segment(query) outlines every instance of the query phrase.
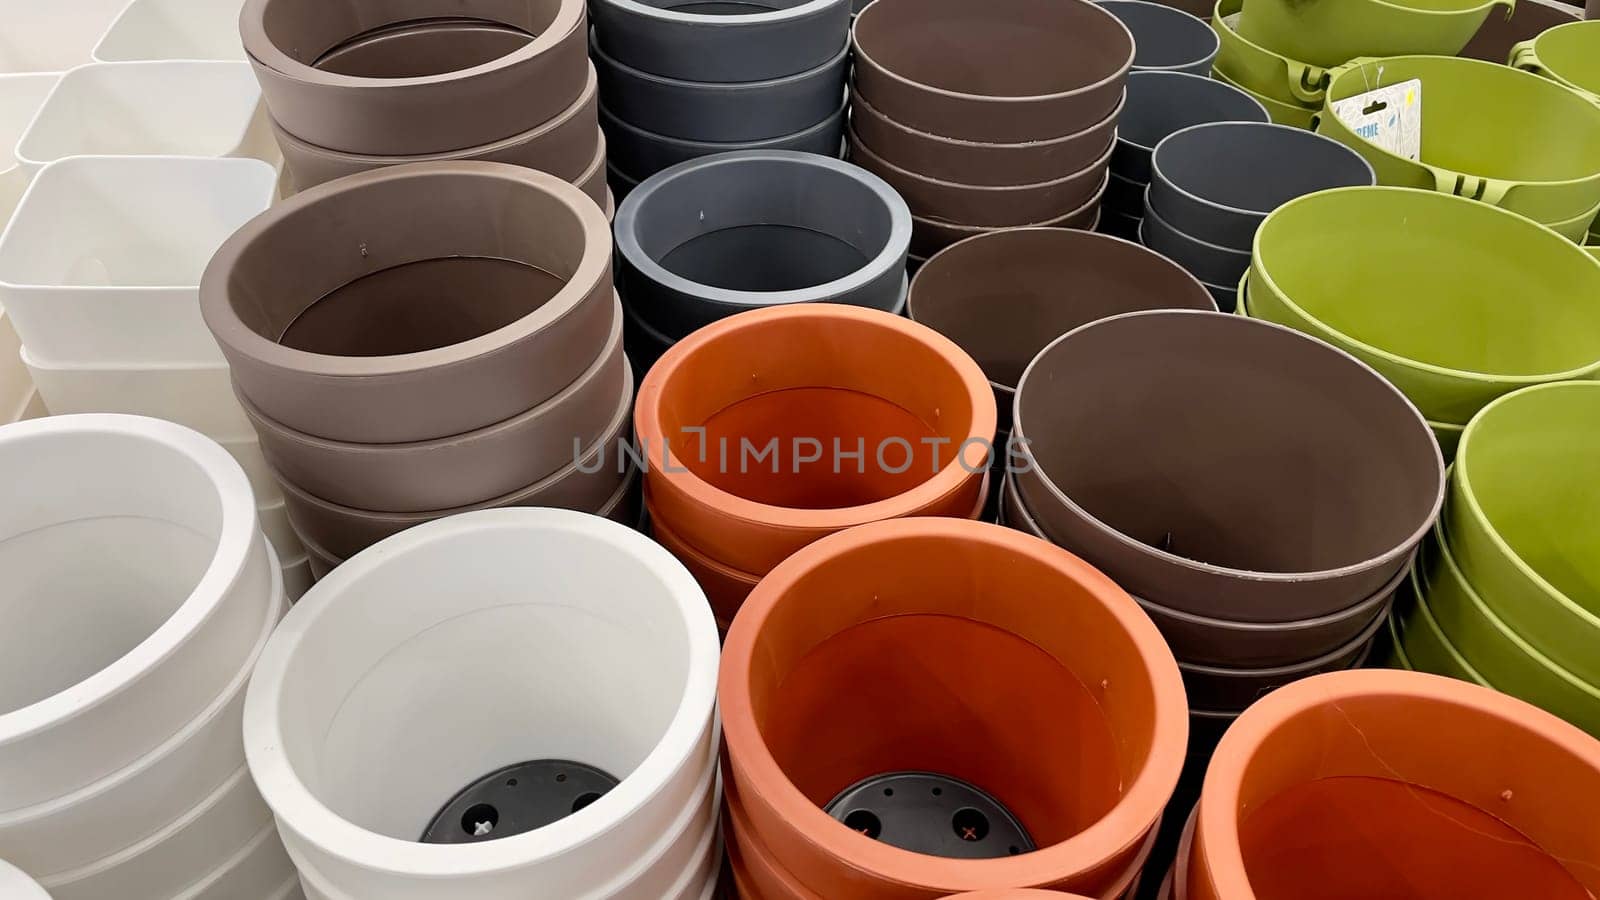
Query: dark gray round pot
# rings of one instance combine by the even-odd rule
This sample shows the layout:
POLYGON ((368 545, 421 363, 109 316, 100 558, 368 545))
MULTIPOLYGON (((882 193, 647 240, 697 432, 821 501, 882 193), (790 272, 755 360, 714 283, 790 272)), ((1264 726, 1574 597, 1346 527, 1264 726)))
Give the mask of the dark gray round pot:
POLYGON ((1207 23, 1186 12, 1143 0, 1095 0, 1123 22, 1133 34, 1136 48, 1133 70, 1180 72, 1208 78, 1214 60, 1220 48, 1220 38, 1207 23))
POLYGON ((596 33, 594 48, 635 69, 670 78, 712 82, 746 82, 779 78, 812 69, 836 55, 841 45, 847 43, 851 9, 849 0, 738 0, 749 12, 705 11, 706 7, 726 7, 720 3, 685 3, 680 0, 592 0, 590 10, 596 33))
MULTIPOLYGON (((1263 105, 1245 92, 1228 84, 1201 75, 1162 71, 1137 71, 1130 73, 1126 89, 1128 96, 1118 127, 1117 141, 1111 164, 1114 174, 1145 186, 1151 179, 1151 157, 1157 144, 1169 134, 1197 124, 1228 121, 1270 122, 1269 114, 1263 105)), ((1122 0, 1122 4, 1152 5, 1145 0, 1122 0)), ((1177 11, 1167 10, 1169 14, 1187 16, 1177 11)))
POLYGON ((797 132, 759 141, 735 142, 692 141, 658 134, 623 121, 602 106, 599 120, 608 135, 609 163, 634 182, 681 162, 706 156, 746 150, 791 150, 835 157, 840 156, 846 117, 846 104, 841 103, 830 116, 810 127, 797 132))

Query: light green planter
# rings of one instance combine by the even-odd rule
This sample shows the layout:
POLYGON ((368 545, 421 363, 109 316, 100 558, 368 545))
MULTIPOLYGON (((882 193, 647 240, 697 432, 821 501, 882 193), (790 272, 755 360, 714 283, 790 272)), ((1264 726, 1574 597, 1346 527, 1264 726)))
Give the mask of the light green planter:
POLYGON ((1593 376, 1600 367, 1600 262, 1549 229, 1500 209, 1445 194, 1389 187, 1355 187, 1322 192, 1293 200, 1270 215, 1256 234, 1249 286, 1251 314, 1319 337, 1367 362, 1404 392, 1431 422, 1464 423, 1495 398, 1528 385, 1593 376))
POLYGON ((1262 104, 1267 111, 1272 122, 1297 128, 1310 129, 1317 110, 1277 100, 1263 95, 1235 81, 1219 68, 1215 68, 1212 74, 1215 79, 1244 91, 1262 104))
POLYGON ((1591 684, 1600 685, 1600 513, 1600 382, 1588 381, 1533 387, 1504 397, 1487 407, 1467 427, 1458 450, 1444 520, 1453 556, 1486 605, 1530 644, 1556 664, 1591 684))
POLYGON ((1534 39, 1522 42, 1513 47, 1509 60, 1510 65, 1548 78, 1584 94, 1596 102, 1600 102, 1600 19, 1570 23, 1547 30, 1534 39))
POLYGON ((1589 210, 1575 218, 1561 222, 1545 223, 1553 230, 1575 243, 1582 244, 1591 239, 1588 230, 1600 215, 1600 205, 1595 208, 1589 210))
POLYGON ((1471 682, 1487 687, 1492 687, 1489 681, 1470 664, 1452 644, 1440 628, 1419 588, 1419 583, 1414 569, 1397 597, 1393 621, 1398 632, 1397 645, 1413 669, 1471 682))
POLYGON ((1514 631, 1489 608, 1470 585, 1452 557, 1446 538, 1437 527, 1432 536, 1424 541, 1417 567, 1421 589, 1429 610, 1448 640, 1474 670, 1504 692, 1542 708, 1595 735, 1600 736, 1600 690, 1550 661, 1514 631))
POLYGON ((1389 646, 1388 668, 1400 669, 1414 671, 1415 667, 1411 663, 1401 642, 1395 616, 1391 614, 1387 623, 1389 646))
POLYGON ((1250 0, 1238 26, 1242 36, 1291 57, 1322 65, 1335 65, 1360 56, 1395 56, 1413 54, 1456 55, 1465 47, 1495 8, 1502 7, 1501 15, 1510 16, 1515 0, 1291 0, 1250 0))
POLYGON ((1542 223, 1564 223, 1600 206, 1600 106, 1549 80, 1504 66, 1477 60, 1406 55, 1398 58, 1357 60, 1333 71, 1324 111, 1317 115, 1317 130, 1354 148, 1372 162, 1380 184, 1415 187, 1463 196, 1514 211, 1542 223), (1421 160, 1416 162, 1389 152, 1355 134, 1332 113, 1332 104, 1383 84, 1393 84, 1414 78, 1423 80, 1421 160))
POLYGON ((1225 76, 1227 81, 1260 96, 1294 108, 1307 107, 1313 112, 1321 107, 1329 79, 1327 69, 1287 58, 1242 37, 1230 25, 1228 19, 1240 13, 1245 0, 1220 0, 1216 6, 1211 25, 1220 38, 1220 49, 1214 63, 1215 70, 1225 76))

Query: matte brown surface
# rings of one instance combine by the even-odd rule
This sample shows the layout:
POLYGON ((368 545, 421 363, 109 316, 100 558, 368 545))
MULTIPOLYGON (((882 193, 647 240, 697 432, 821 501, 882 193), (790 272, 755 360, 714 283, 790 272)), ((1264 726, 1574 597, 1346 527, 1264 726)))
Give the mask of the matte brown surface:
POLYGON ((1194 708, 1227 712, 1242 712, 1252 704, 1272 691, 1294 682, 1321 673, 1349 669, 1360 665, 1366 657, 1376 636, 1386 625, 1386 615, 1380 615, 1369 622, 1363 631, 1350 641, 1312 660, 1284 666, 1258 669, 1207 666, 1179 661, 1189 701, 1194 708))
POLYGON ((1523 0, 1516 4, 1509 19, 1496 12, 1491 13, 1477 33, 1459 55, 1500 64, 1506 63, 1515 44, 1534 38, 1546 30, 1581 19, 1581 10, 1553 0, 1523 0))
MULTIPOLYGON (((338 441, 389 443, 429 440, 469 432, 521 414, 561 390, 592 364, 606 342, 614 320, 609 225, 593 199, 556 177, 495 162, 418 163, 375 170, 319 186, 273 206, 236 232, 215 254, 201 282, 201 311, 229 362, 236 386, 264 415, 306 434, 338 441), (540 270, 564 282, 553 297, 504 327, 443 347, 387 356, 348 356, 309 352, 282 346, 284 337, 307 310, 347 285, 397 266, 455 257, 507 260, 540 270)), ((317 347, 372 348, 372 335, 409 328, 396 309, 381 316, 339 317, 348 335, 319 334, 317 347)), ((493 284, 463 279, 435 306, 465 315, 481 306, 493 284)))
MULTIPOLYGON (((910 254, 928 259, 950 245, 969 238, 998 231, 1001 228, 955 224, 913 215, 913 230, 910 246, 910 254)), ((1093 230, 1099 221, 1100 206, 1109 176, 1108 172, 1090 199, 1078 208, 1054 219, 1033 223, 1023 223, 1029 226, 1072 229, 1093 230)))

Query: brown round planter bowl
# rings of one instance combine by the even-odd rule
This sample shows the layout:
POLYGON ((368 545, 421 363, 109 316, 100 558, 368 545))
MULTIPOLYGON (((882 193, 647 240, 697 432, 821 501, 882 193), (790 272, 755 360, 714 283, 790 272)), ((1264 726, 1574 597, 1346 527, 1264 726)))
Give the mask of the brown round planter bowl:
MULTIPOLYGON (((994 233, 1006 229, 1002 228, 957 224, 914 215, 909 254, 928 259, 949 246, 976 236, 994 233)), ((1026 223, 1019 227, 1094 230, 1099 223, 1101 203, 1110 175, 1107 171, 1092 196, 1082 206, 1054 219, 1033 223, 1026 223)))
POLYGON ((1376 637, 1387 625, 1387 614, 1375 617, 1355 639, 1312 660, 1272 668, 1248 669, 1208 666, 1180 661, 1187 696, 1191 704, 1200 709, 1241 713, 1255 702, 1270 693, 1287 685, 1318 674, 1360 667, 1366 660, 1376 637))
POLYGON ((237 389, 265 415, 292 429, 331 440, 370 443, 421 441, 465 433, 517 416, 557 393, 593 363, 610 335, 614 314, 609 223, 594 199, 554 176, 496 162, 418 163, 369 171, 310 189, 275 205, 236 231, 214 255, 200 283, 201 313, 229 362, 237 389), (470 298, 472 302, 436 303, 441 293, 470 298), (418 263, 403 279, 385 271, 418 263))
POLYGON ((330 4, 324 0, 246 0, 239 19, 242 44, 261 84, 265 104, 282 128, 304 141, 333 150, 372 155, 442 154, 495 142, 529 130, 558 115, 582 93, 588 70, 586 12, 584 0, 409 0, 403 3, 330 4), (349 75, 316 67, 323 57, 357 39, 376 38, 406 23, 414 23, 412 39, 372 45, 349 75), (488 43, 462 39, 458 22, 464 18, 492 23, 536 37, 505 54, 502 37, 488 43))
POLYGON ((600 138, 596 78, 592 65, 581 94, 572 104, 551 119, 517 135, 487 144, 443 153, 422 155, 365 155, 332 150, 303 141, 273 122, 274 135, 283 154, 290 194, 339 178, 384 166, 420 162, 478 160, 505 163, 542 171, 576 184, 590 174, 600 138))
POLYGON ((1124 83, 1134 57, 1133 35, 1117 18, 1088 0, 990 0, 980 5, 963 0, 878 0, 858 15, 853 30, 855 71, 853 90, 885 116, 905 126, 947 138, 992 143, 1047 141, 1080 132, 1106 119, 1121 101, 1124 83))
POLYGON ((1029 461, 1015 472, 1021 500, 1055 542, 1084 556, 1131 592, 1171 609, 1241 622, 1274 622, 1316 618, 1349 608, 1381 588, 1406 562, 1439 513, 1444 493, 1444 464, 1430 431, 1415 407, 1389 383, 1348 354, 1286 328, 1234 315, 1185 311, 1135 312, 1086 325, 1050 344, 1030 365, 1019 384, 1013 423, 1029 461))
POLYGON ((1124 100, 1104 119, 1076 133, 1048 140, 1008 144, 956 140, 909 128, 885 116, 859 95, 851 97, 850 125, 863 144, 885 160, 929 178, 976 186, 1009 186, 1053 181, 1086 169, 1115 144, 1118 119, 1124 100))

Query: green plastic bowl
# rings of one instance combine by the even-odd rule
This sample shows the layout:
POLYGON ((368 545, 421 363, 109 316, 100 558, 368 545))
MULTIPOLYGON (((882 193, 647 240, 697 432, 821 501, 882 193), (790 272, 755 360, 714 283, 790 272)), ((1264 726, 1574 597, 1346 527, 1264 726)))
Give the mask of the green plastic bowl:
POLYGON ((1600 685, 1600 494, 1600 382, 1589 381, 1537 386, 1508 395, 1487 406, 1466 428, 1456 457, 1444 525, 1455 561, 1484 602, 1505 623, 1552 662, 1590 684, 1600 685))
POLYGON ((1287 58, 1240 36, 1228 20, 1240 13, 1244 6, 1244 0, 1221 0, 1216 5, 1211 25, 1219 36, 1220 48, 1213 68, 1224 75, 1229 82, 1258 95, 1295 108, 1305 107, 1313 112, 1322 105, 1329 79, 1327 69, 1287 58))
POLYGON ((1470 585, 1452 557, 1447 537, 1437 527, 1431 537, 1424 541, 1417 566, 1418 580, 1428 608, 1440 629, 1471 667, 1503 692, 1543 708, 1594 735, 1600 736, 1600 690, 1549 660, 1499 618, 1470 585))
POLYGON ((1407 655, 1401 642, 1395 615, 1391 614, 1388 619, 1387 628, 1388 648, 1389 654, 1387 668, 1401 669, 1411 671, 1415 670, 1407 655))
POLYGON ((1245 92, 1263 105, 1273 123, 1309 130, 1316 113, 1315 109, 1284 102, 1263 95, 1235 81, 1220 69, 1214 68, 1212 74, 1215 79, 1245 92))
POLYGON ((1409 56, 1384 59, 1360 59, 1333 71, 1323 111, 1317 114, 1316 130, 1353 147, 1372 163, 1380 184, 1422 188, 1466 197, 1514 211, 1542 223, 1565 223, 1600 205, 1600 106, 1554 82, 1510 67, 1475 60, 1443 57, 1409 56), (1332 104, 1383 84, 1394 84, 1415 78, 1423 80, 1421 161, 1408 160, 1358 136, 1332 113, 1332 104))
POLYGON ((1400 388, 1431 422, 1464 423, 1495 398, 1529 385, 1593 376, 1600 368, 1600 262, 1550 229, 1500 209, 1446 194, 1392 187, 1354 187, 1326 191, 1295 199, 1269 215, 1256 234, 1249 285, 1251 314, 1321 338, 1362 359, 1400 388))
POLYGON ((1397 598, 1393 619, 1398 633, 1397 645, 1413 669, 1471 682, 1487 687, 1492 687, 1489 681, 1467 661, 1440 628, 1420 590, 1420 584, 1414 568, 1397 598))
POLYGON ((1321 65, 1335 65, 1359 56, 1396 56, 1412 54, 1456 55, 1468 44, 1496 6, 1504 6, 1502 15, 1510 16, 1515 0, 1250 0, 1239 23, 1239 34, 1288 56, 1321 65))
POLYGON ((1533 39, 1519 43, 1513 47, 1509 60, 1511 66, 1546 77, 1585 95, 1595 102, 1600 102, 1600 20, 1572 22, 1549 29, 1533 39))
POLYGON ((1592 236, 1588 231, 1600 215, 1600 205, 1572 219, 1562 222, 1546 223, 1550 228, 1575 243, 1582 244, 1587 241, 1592 242, 1592 236))

